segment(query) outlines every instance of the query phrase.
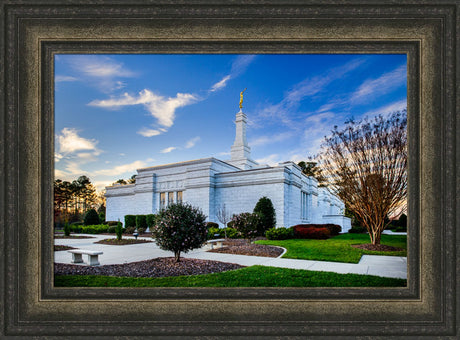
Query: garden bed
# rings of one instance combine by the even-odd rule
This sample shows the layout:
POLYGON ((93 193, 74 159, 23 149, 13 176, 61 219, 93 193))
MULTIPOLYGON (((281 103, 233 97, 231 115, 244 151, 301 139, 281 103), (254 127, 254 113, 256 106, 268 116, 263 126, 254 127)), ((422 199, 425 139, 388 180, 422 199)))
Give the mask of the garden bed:
POLYGON ((135 244, 150 243, 154 241, 147 240, 130 238, 128 239, 124 238, 120 240, 118 240, 114 238, 115 239, 104 239, 94 243, 110 245, 128 245, 135 244))
POLYGON ((223 243, 224 247, 215 249, 209 250, 209 252, 222 253, 232 254, 253 256, 270 257, 277 257, 281 255, 284 250, 278 247, 256 244, 249 244, 246 240, 240 239, 228 239, 223 243))
POLYGON ((74 249, 78 249, 76 248, 64 245, 54 245, 54 251, 62 251, 74 249))
POLYGON ((216 261, 195 259, 181 258, 180 262, 176 262, 172 256, 165 258, 158 258, 144 261, 121 264, 94 266, 87 266, 57 263, 54 264, 54 271, 55 275, 98 275, 124 277, 163 277, 217 273, 235 269, 244 268, 241 265, 216 261))

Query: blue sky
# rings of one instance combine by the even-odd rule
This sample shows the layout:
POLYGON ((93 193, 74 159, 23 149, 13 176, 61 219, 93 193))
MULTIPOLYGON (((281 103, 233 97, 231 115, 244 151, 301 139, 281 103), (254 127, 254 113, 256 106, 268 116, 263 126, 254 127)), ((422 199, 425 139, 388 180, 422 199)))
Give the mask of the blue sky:
POLYGON ((243 110, 248 117, 247 137, 253 159, 262 164, 274 165, 279 162, 304 160, 318 152, 322 140, 337 125, 342 125, 349 117, 360 118, 407 108, 407 82, 406 55, 172 55, 115 55, 56 55, 55 63, 55 177, 70 181, 81 175, 87 175, 99 190, 121 178, 128 179, 138 168, 209 157, 225 160, 230 158, 230 149, 235 136, 234 118, 239 109, 240 92, 245 88, 243 110))

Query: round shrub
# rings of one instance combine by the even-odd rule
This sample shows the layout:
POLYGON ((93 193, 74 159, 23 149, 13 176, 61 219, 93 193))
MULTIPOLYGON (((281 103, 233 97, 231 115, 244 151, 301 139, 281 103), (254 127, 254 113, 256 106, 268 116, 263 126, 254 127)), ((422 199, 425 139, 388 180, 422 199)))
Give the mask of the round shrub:
MULTIPOLYGON (((208 227, 208 231, 207 236, 208 239, 213 239, 221 236, 221 229, 214 227, 208 227), (220 236, 215 236, 218 235, 220 236)), ((222 230, 223 232, 223 229, 222 230)))
POLYGON ((85 226, 92 225, 96 225, 100 223, 99 216, 95 209, 91 209, 87 211, 84 218, 84 224, 85 226))
POLYGON ((125 215, 125 226, 126 228, 131 227, 135 227, 136 225, 136 216, 134 215, 125 215))
POLYGON ((146 215, 136 215, 136 228, 139 230, 141 228, 145 230, 147 227, 146 215))
POLYGON ((299 225, 293 227, 294 233, 295 238, 317 239, 326 239, 330 237, 331 233, 329 229, 325 227, 300 226, 299 225))
POLYGON ((253 239, 257 236, 258 232, 258 228, 261 222, 261 215, 258 213, 251 213, 245 212, 247 213, 242 213, 237 215, 233 215, 232 220, 233 224, 233 228, 237 230, 238 234, 242 237, 248 240, 249 243, 251 243, 253 239))
POLYGON ((260 198, 255 207, 253 212, 261 214, 261 221, 257 229, 258 235, 264 235, 265 231, 276 226, 276 215, 274 207, 270 199, 264 196, 265 197, 260 198))
POLYGON ((265 235, 267 239, 272 240, 281 240, 292 239, 294 236, 294 232, 292 228, 286 228, 283 227, 279 228, 272 228, 266 231, 265 235))
POLYGON ((207 222, 206 225, 208 228, 208 229, 211 228, 219 228, 219 224, 214 222, 207 222))
POLYGON ((194 207, 188 204, 179 203, 177 204, 171 204, 164 210, 160 211, 157 222, 151 230, 157 244, 161 249, 166 250, 173 251, 176 262, 180 262, 180 253, 202 247, 207 240, 208 231, 205 223, 206 217, 199 208, 194 207))
POLYGON ((236 239, 241 237, 236 229, 228 227, 224 229, 224 232, 227 236, 227 238, 236 239))

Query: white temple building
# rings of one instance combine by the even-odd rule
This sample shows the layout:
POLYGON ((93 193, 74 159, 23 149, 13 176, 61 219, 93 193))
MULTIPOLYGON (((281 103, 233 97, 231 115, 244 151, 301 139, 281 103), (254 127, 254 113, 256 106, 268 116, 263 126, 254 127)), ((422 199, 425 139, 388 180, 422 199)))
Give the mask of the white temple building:
POLYGON ((251 159, 250 150, 246 137, 247 116, 240 110, 236 115, 236 134, 234 143, 231 148, 231 159, 224 161, 214 158, 206 158, 138 169, 135 184, 106 186, 106 219, 124 221, 124 215, 149 214, 156 213, 161 209, 174 202, 186 202, 201 209, 207 217, 207 221, 219 223, 215 213, 225 204, 226 210, 231 214, 246 212, 252 212, 259 199, 264 196, 268 197, 273 203, 276 213, 276 227, 289 227, 297 224, 310 223, 320 224, 331 223, 340 225, 343 232, 347 232, 351 227, 350 219, 343 216, 344 206, 343 202, 323 187, 319 187, 316 179, 303 174, 300 167, 292 162, 280 163, 276 166, 260 165, 251 159))

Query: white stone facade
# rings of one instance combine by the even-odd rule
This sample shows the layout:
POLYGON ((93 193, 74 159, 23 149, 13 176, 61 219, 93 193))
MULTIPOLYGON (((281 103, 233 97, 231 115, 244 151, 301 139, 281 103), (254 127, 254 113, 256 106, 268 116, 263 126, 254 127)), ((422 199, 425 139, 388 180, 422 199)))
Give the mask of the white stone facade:
POLYGON ((213 158, 202 159, 139 169, 135 184, 110 186, 106 188, 106 219, 123 221, 126 214, 147 214, 156 213, 170 202, 182 201, 201 208, 208 221, 219 223, 216 213, 223 204, 231 215, 246 212, 252 212, 259 199, 265 195, 271 200, 275 209, 277 227, 287 227, 302 223, 332 223, 342 225, 342 233, 351 228, 350 219, 343 216, 344 204, 325 188, 318 188, 316 179, 304 175, 299 166, 292 162, 281 163, 274 167, 260 166, 250 158, 250 150, 246 140, 246 116, 241 111, 237 114, 236 125, 236 138, 231 150, 231 160, 223 161, 213 158))

